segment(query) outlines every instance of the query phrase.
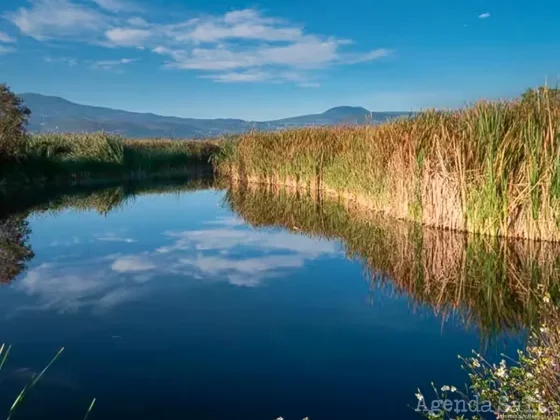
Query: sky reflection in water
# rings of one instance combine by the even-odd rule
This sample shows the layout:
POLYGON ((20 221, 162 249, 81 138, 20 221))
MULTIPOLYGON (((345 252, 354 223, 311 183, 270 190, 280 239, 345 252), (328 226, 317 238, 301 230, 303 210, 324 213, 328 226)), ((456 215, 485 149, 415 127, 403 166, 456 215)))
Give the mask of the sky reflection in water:
MULTIPOLYGON (((20 418, 81 418, 92 397, 99 399, 94 418, 271 419, 281 416, 287 419, 382 418, 418 418, 409 405, 415 406, 414 392, 419 385, 427 390, 430 382, 462 384, 465 380, 456 355, 467 355, 481 343, 475 328, 467 330, 454 315, 444 321, 429 308, 412 306, 406 296, 395 294, 390 284, 370 289, 359 262, 346 260, 341 242, 313 238, 275 228, 252 228, 222 205, 223 191, 209 190, 177 195, 143 196, 104 216, 92 211, 65 210, 55 214, 30 215, 31 245, 36 255, 25 272, 0 291, 2 341, 14 344, 13 353, 0 382, 0 410, 6 411, 30 372, 39 371, 58 347, 65 346, 65 353, 22 409, 20 418)), ((501 351, 514 352, 519 339, 502 337, 487 350, 492 358, 501 351)))

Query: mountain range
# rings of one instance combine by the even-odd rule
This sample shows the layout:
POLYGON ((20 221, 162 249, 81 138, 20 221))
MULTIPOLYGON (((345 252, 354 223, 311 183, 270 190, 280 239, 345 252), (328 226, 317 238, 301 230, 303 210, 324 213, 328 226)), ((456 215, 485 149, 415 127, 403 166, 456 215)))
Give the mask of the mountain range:
POLYGON ((371 112, 364 108, 346 106, 336 107, 319 114, 313 114, 268 121, 249 121, 238 119, 202 119, 162 116, 151 113, 140 113, 101 107, 76 104, 63 98, 32 93, 19 94, 32 113, 27 130, 33 132, 83 132, 104 131, 118 134, 130 138, 202 138, 243 132, 253 129, 271 131, 294 127, 348 124, 378 123, 409 114, 402 112, 371 112))

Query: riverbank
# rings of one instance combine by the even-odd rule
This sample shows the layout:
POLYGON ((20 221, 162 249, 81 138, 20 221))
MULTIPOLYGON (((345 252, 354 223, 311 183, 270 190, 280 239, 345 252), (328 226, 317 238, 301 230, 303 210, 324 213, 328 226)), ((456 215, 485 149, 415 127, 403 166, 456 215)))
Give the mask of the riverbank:
POLYGON ((487 235, 540 240, 560 241, 560 95, 557 90, 540 89, 528 92, 519 100, 508 102, 481 102, 460 111, 431 111, 378 126, 359 126, 298 129, 265 133, 248 133, 222 146, 215 160, 219 172, 231 178, 243 181, 290 186, 301 190, 319 189, 331 195, 353 200, 363 208, 399 219, 409 220, 427 226, 487 235))
POLYGON ((29 135, 23 143, 23 151, 17 159, 0 164, 0 189, 40 184, 68 185, 110 179, 135 179, 184 171, 216 171, 227 177, 247 182, 289 186, 302 190, 319 189, 330 195, 353 201, 366 210, 432 227, 487 235, 560 242, 560 90, 542 88, 527 92, 518 100, 506 102, 482 102, 458 111, 429 111, 380 125, 303 128, 272 132, 251 132, 231 138, 202 141, 186 141, 157 139, 142 141, 126 140, 106 133, 29 135))
POLYGON ((25 150, 20 158, 4 162, 0 166, 0 189, 11 189, 40 184, 58 184, 62 185, 86 183, 109 179, 132 180, 161 176, 165 174, 191 174, 213 171, 209 158, 219 150, 218 141, 200 141, 156 139, 150 140, 126 140, 118 136, 100 132, 91 134, 51 134, 29 135, 25 145, 25 150))

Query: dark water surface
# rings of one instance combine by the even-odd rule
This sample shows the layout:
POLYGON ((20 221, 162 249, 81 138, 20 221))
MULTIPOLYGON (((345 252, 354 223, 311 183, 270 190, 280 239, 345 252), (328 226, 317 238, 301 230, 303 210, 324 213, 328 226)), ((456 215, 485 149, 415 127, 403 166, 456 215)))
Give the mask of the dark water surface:
MULTIPOLYGON (((0 413, 7 413, 16 395, 35 372, 39 372, 62 345, 65 350, 17 412, 16 419, 82 419, 92 398, 98 398, 90 419, 251 419, 322 420, 333 419, 422 418, 413 411, 418 386, 429 396, 430 383, 462 385, 467 381, 457 356, 482 348, 491 359, 499 358, 502 351, 512 355, 523 342, 520 334, 530 311, 515 301, 514 291, 428 288, 435 272, 451 282, 458 268, 446 267, 454 248, 466 246, 463 240, 431 246, 426 234, 419 254, 410 243, 403 245, 381 228, 348 225, 339 209, 328 214, 317 203, 251 192, 242 193, 213 189, 140 195, 124 201, 126 194, 117 189, 43 205, 43 212, 27 209, 15 223, 29 223, 29 242, 23 244, 35 253, 26 268, 0 286, 0 341, 12 344, 12 351, 0 375, 0 413), (377 249, 368 250, 378 240, 377 249)), ((492 284, 507 280, 508 273, 483 269, 492 284)), ((477 248, 468 248, 460 255, 477 259, 477 248)))

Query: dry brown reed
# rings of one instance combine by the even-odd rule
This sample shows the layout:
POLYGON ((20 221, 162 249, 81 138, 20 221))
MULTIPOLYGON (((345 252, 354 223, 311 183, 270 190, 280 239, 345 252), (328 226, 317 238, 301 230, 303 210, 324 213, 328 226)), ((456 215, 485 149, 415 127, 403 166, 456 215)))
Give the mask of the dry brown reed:
POLYGON ((223 150, 217 160, 217 165, 222 174, 269 183, 294 183, 298 185, 319 184, 321 188, 343 195, 350 195, 370 209, 401 219, 413 220, 427 226, 491 235, 558 241, 560 237, 560 98, 557 91, 544 88, 526 95, 521 100, 509 102, 481 102, 460 111, 431 111, 377 126, 318 127, 266 133, 254 132, 243 135, 223 150))

